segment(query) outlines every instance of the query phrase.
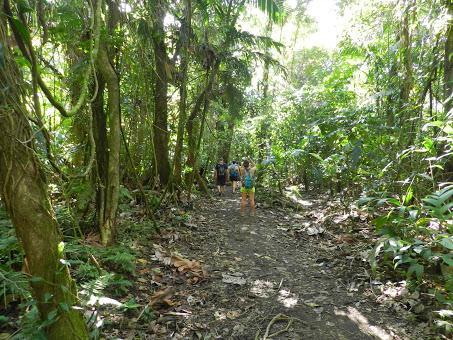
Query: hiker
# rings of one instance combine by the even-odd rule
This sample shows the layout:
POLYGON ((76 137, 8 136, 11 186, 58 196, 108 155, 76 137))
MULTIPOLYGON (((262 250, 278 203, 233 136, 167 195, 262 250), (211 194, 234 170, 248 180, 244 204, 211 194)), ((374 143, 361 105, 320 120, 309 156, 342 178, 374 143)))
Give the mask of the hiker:
POLYGON ((229 167, 229 177, 232 184, 232 191, 233 195, 236 191, 236 188, 240 186, 240 182, 239 167, 238 162, 234 160, 230 166, 229 167))
POLYGON ((218 164, 216 165, 214 173, 214 177, 216 181, 219 196, 220 196, 224 193, 225 189, 226 181, 228 173, 228 166, 224 161, 223 159, 220 159, 218 164))
POLYGON ((256 168, 254 164, 249 162, 248 160, 244 160, 243 165, 240 170, 240 173, 242 186, 240 190, 242 195, 241 200, 241 216, 244 216, 244 212, 247 201, 247 196, 250 203, 250 212, 252 216, 255 216, 255 176, 256 168))

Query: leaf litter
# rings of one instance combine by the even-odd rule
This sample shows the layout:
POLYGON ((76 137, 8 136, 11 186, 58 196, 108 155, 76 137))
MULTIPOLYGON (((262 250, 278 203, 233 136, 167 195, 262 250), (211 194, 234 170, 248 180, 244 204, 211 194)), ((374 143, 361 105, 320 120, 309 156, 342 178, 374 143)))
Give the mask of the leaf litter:
MULTIPOLYGON (((324 203, 318 199, 305 209, 274 208, 271 203, 266 209, 258 209, 258 217, 240 218, 238 198, 227 197, 210 201, 203 199, 196 201, 188 222, 179 224, 178 237, 169 236, 170 230, 155 242, 148 257, 139 260, 138 273, 148 280, 149 295, 145 301, 159 316, 146 325, 136 325, 135 336, 157 339, 171 338, 176 339, 262 339, 271 337, 275 339, 320 338, 325 339, 337 338, 366 339, 375 337, 373 329, 377 327, 389 338, 407 339, 419 336, 422 330, 402 317, 385 308, 387 302, 376 298, 382 296, 392 299, 388 285, 369 278, 366 256, 369 245, 363 218, 358 219, 362 233, 351 235, 351 216, 335 211, 335 206, 324 203), (366 319, 370 326, 359 328, 350 314, 354 308, 358 320, 366 319), (190 259, 180 254, 190 254, 190 259)), ((146 285, 143 279, 136 284, 146 285)), ((416 296, 405 298, 417 301, 416 296)))

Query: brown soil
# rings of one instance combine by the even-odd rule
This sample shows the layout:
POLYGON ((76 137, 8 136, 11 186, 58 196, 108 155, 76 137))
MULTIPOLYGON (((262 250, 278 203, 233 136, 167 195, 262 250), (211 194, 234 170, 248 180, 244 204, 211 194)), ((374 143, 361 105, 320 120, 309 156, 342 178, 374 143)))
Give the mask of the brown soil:
MULTIPOLYGON (((128 337, 158 339, 263 339, 273 334, 272 339, 408 339, 415 338, 415 324, 385 305, 376 303, 380 294, 370 278, 368 264, 359 255, 364 248, 370 246, 372 236, 359 216, 355 216, 356 222, 352 222, 353 217, 345 215, 339 217, 325 216, 327 202, 310 198, 303 201, 299 211, 264 203, 258 206, 256 217, 247 216, 241 217, 239 213, 240 196, 228 194, 224 197, 198 200, 189 212, 190 219, 177 228, 164 230, 156 243, 184 258, 201 262, 208 273, 208 277, 202 281, 194 284, 189 272, 181 272, 156 258, 152 247, 147 250, 154 272, 160 272, 143 281, 155 292, 173 286, 162 305, 153 305, 159 319, 145 323, 139 321, 128 337), (340 227, 348 220, 354 232, 347 233, 340 227), (309 235, 308 228, 322 227, 320 235, 309 235)), ((142 292, 143 301, 150 298, 148 293, 142 292)))

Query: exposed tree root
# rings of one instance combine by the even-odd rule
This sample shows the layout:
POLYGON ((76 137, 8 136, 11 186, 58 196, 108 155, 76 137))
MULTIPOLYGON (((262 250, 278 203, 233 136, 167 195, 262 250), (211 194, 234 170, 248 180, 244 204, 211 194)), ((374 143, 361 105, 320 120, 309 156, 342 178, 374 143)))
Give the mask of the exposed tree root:
MULTIPOLYGON (((283 314, 279 313, 270 321, 266 328, 266 332, 261 340, 266 340, 288 331, 293 322, 294 322, 295 318, 290 317, 283 314), (286 319, 287 323, 287 324, 285 328, 270 334, 272 327, 276 322, 281 321, 285 321, 286 319)), ((258 331, 255 337, 255 340, 260 340, 259 334, 260 332, 258 331)))

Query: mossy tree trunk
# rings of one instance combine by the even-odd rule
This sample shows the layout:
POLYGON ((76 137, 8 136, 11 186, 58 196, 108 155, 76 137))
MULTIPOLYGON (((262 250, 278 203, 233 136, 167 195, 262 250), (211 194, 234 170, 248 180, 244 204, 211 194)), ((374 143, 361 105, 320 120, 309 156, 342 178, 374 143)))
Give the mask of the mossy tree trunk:
POLYGON ((151 8, 154 11, 153 40, 156 75, 155 80, 155 97, 154 103, 155 107, 153 129, 153 138, 156 166, 161 185, 167 185, 170 177, 170 167, 168 145, 169 141, 168 120, 168 103, 167 99, 168 91, 169 66, 165 39, 164 20, 166 12, 165 9, 165 0, 154 0, 150 2, 151 8))
MULTIPOLYGON (((58 225, 49 199, 45 177, 35 153, 33 134, 28 119, 23 96, 26 88, 16 64, 10 54, 8 45, 11 41, 6 34, 6 18, 0 11, 0 41, 3 51, 0 62, 0 125, 2 129, 0 136, 0 181, 1 195, 14 226, 19 240, 24 250, 30 273, 34 279, 31 284, 33 296, 35 300, 42 320, 51 319, 55 320, 45 329, 49 339, 88 339, 88 334, 83 315, 73 307, 78 303, 75 285, 70 276, 68 269, 61 261, 63 253, 59 246, 61 239, 58 225), (55 318, 51 316, 56 312, 55 318)), ((4 1, 0 1, 1 9, 4 1)))
POLYGON ((190 170, 186 173, 185 178, 186 189, 190 192, 195 176, 195 172, 197 172, 196 166, 198 147, 197 139, 200 129, 200 114, 204 108, 207 108, 211 99, 211 93, 220 65, 220 60, 216 60, 210 72, 207 76, 206 84, 202 91, 198 95, 187 121, 186 126, 187 132, 188 154, 186 162, 186 165, 190 170))
MULTIPOLYGON (((97 216, 97 223, 103 245, 109 245, 115 242, 115 225, 119 198, 120 176, 120 156, 121 138, 120 115, 120 82, 114 66, 115 47, 102 35, 100 42, 96 63, 98 83, 97 95, 92 104, 94 137, 97 151, 97 181, 98 179, 96 204, 97 216), (107 88, 107 110, 104 109, 104 92, 107 88)), ((107 23, 100 23, 113 36, 119 21, 119 10, 116 2, 108 1, 107 23)))
POLYGON ((119 196, 120 174, 119 163, 120 165, 120 145, 121 141, 120 118, 120 96, 119 79, 109 59, 107 48, 105 44, 101 44, 99 52, 98 67, 100 73, 105 81, 108 92, 108 123, 103 128, 108 127, 107 141, 108 145, 107 151, 108 155, 106 173, 106 177, 103 184, 100 188, 104 193, 100 195, 103 199, 101 203, 103 209, 99 211, 98 220, 102 244, 108 245, 114 242, 116 217, 119 196))

